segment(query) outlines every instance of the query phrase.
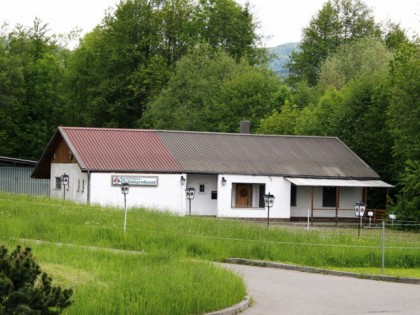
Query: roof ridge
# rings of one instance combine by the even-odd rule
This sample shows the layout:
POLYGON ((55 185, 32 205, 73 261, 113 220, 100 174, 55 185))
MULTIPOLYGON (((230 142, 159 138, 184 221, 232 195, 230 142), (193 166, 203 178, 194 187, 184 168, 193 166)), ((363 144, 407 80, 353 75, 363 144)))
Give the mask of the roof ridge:
POLYGON ((119 128, 97 127, 88 127, 66 126, 59 126, 60 129, 85 130, 115 131, 134 132, 145 132, 168 133, 198 134, 219 135, 237 136, 246 137, 272 137, 295 138, 305 138, 328 139, 340 139, 336 136, 325 136, 303 135, 288 135, 266 134, 262 134, 240 133, 218 132, 214 131, 199 131, 177 130, 151 129, 133 128, 119 128))

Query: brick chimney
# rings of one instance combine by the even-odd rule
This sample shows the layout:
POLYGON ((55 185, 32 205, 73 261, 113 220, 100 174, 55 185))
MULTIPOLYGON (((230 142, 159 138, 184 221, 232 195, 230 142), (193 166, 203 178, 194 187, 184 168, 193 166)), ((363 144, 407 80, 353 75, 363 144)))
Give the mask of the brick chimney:
POLYGON ((246 134, 250 134, 250 121, 248 120, 244 120, 240 122, 240 133, 246 134))

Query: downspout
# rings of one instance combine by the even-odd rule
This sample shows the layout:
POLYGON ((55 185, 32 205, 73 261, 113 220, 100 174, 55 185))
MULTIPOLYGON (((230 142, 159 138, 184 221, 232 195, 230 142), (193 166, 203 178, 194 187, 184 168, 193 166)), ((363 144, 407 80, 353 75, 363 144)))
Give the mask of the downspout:
POLYGON ((314 222, 314 188, 315 187, 311 186, 311 222, 312 226, 314 222))
POLYGON ((90 205, 91 191, 91 186, 90 184, 91 174, 89 169, 88 171, 87 188, 87 204, 90 205))
POLYGON ((336 222, 335 223, 337 227, 338 225, 338 214, 339 204, 340 188, 338 185, 336 188, 336 208, 335 210, 336 214, 335 212, 336 217, 335 218, 336 222))

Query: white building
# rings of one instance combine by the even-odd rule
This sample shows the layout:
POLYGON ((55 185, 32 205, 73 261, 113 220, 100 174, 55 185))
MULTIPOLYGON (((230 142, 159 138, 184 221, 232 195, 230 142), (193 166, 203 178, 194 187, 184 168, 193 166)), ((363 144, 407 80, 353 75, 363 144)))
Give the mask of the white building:
POLYGON ((267 218, 268 210, 264 205, 263 195, 269 193, 276 197, 270 211, 270 219, 298 219, 307 218, 308 210, 312 218, 354 218, 354 204, 360 200, 367 201, 367 187, 393 187, 379 179, 379 175, 336 137, 283 136, 125 129, 59 127, 42 156, 33 173, 34 178, 51 178, 51 196, 84 203, 123 207, 120 183, 127 182, 131 185, 126 203, 130 207, 144 207, 185 215, 190 213, 196 215, 241 218, 267 218), (190 204, 186 197, 186 188, 195 188, 195 195, 190 204), (61 177, 68 174, 69 182, 64 185, 61 177))

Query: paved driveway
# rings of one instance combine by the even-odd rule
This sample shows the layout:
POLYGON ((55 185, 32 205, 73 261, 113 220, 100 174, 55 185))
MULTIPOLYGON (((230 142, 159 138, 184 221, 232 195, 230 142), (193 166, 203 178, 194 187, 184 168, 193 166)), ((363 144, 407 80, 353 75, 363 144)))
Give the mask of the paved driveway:
POLYGON ((254 298, 254 305, 242 314, 246 315, 295 314, 399 314, 420 314, 420 285, 396 283, 317 274, 286 270, 238 265, 224 264, 226 268, 234 270, 245 279, 248 287, 248 294, 254 298))

